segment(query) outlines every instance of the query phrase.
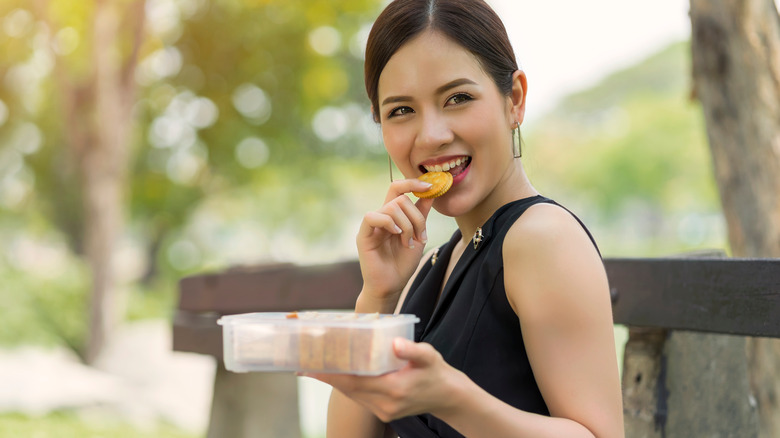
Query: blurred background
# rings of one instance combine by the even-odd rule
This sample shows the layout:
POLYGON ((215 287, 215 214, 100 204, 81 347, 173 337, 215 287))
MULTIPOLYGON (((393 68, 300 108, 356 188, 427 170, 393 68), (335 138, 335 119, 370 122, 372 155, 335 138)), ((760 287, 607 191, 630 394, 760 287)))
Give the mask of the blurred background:
MULTIPOLYGON (((386 1, 365 0, 1 0, 0 5, 0 399, 0 436, 61 437, 202 437, 208 420, 214 364, 210 357, 170 352, 170 320, 175 306, 178 280, 185 275, 269 262, 324 263, 355 258, 354 235, 364 211, 380 206, 389 178, 379 127, 371 120, 362 80, 363 47, 372 21, 386 1)), ((699 103, 691 99, 688 5, 686 0, 660 0, 655 2, 491 0, 504 21, 529 81, 527 119, 523 127, 525 165, 537 189, 567 206, 588 224, 605 256, 658 256, 711 248, 728 249, 699 103)), ((323 436, 325 387, 301 380, 301 413, 305 433, 311 438, 323 436)), ((428 227, 432 245, 446 240, 456 227, 450 219, 433 214, 428 227)))

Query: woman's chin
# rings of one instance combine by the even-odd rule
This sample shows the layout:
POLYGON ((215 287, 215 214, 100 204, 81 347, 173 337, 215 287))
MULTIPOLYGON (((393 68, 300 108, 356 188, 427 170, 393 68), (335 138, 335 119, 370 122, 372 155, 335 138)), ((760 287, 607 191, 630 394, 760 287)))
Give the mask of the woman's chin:
POLYGON ((464 205, 455 197, 448 197, 448 194, 434 200, 433 207, 437 212, 445 216, 452 217, 457 217, 469 212, 470 208, 464 205))

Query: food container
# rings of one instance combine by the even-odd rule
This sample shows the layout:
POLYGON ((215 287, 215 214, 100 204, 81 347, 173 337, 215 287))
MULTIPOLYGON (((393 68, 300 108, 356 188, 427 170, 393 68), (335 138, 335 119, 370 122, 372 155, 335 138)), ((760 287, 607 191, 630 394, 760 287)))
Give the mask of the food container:
POLYGON ((402 367, 406 361, 396 358, 392 348, 392 340, 397 337, 413 339, 414 325, 420 319, 413 315, 359 314, 352 312, 319 311, 315 312, 269 313, 253 313, 223 316, 217 321, 223 328, 224 361, 226 369, 236 372, 265 371, 289 371, 339 373, 362 375, 377 375, 396 370, 402 367))

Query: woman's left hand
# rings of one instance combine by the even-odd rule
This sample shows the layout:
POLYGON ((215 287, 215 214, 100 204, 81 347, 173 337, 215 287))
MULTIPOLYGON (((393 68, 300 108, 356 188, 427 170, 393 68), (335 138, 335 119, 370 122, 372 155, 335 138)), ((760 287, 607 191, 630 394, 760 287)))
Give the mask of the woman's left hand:
POLYGON ((341 374, 303 373, 302 375, 314 378, 328 384, 368 409, 382 421, 387 422, 403 417, 425 413, 438 414, 457 408, 458 403, 453 390, 463 386, 463 379, 469 380, 465 375, 445 362, 440 354, 428 343, 417 343, 401 338, 396 338, 393 343, 393 348, 397 357, 409 362, 400 370, 379 376, 361 376, 341 374))

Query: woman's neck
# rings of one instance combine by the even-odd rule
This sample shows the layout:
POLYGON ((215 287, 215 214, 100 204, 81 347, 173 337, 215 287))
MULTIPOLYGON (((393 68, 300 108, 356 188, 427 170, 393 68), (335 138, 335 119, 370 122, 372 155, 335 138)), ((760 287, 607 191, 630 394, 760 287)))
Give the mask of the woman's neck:
POLYGON ((455 218, 457 224, 462 236, 461 238, 463 242, 467 242, 471 240, 477 229, 483 225, 501 206, 513 201, 533 196, 540 194, 532 185, 524 171, 520 162, 516 162, 512 167, 511 171, 497 184, 493 191, 471 210, 465 214, 455 218))

